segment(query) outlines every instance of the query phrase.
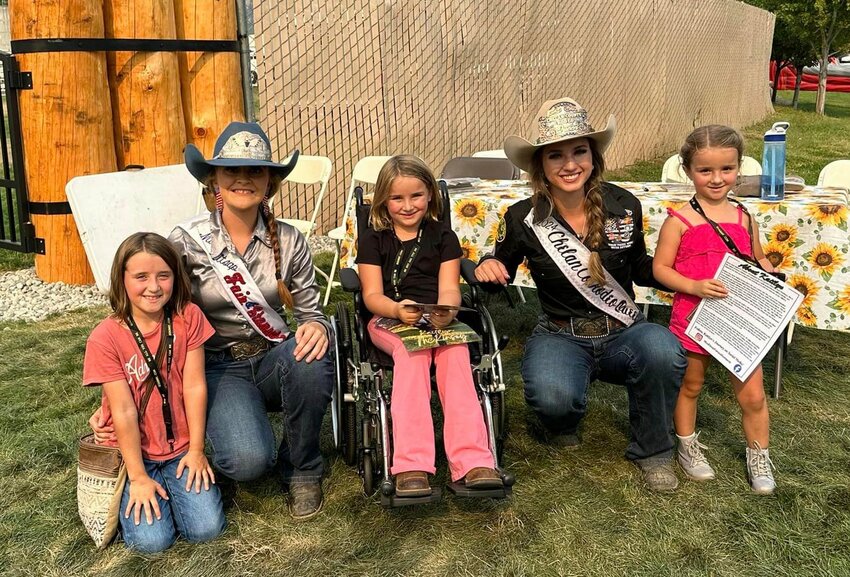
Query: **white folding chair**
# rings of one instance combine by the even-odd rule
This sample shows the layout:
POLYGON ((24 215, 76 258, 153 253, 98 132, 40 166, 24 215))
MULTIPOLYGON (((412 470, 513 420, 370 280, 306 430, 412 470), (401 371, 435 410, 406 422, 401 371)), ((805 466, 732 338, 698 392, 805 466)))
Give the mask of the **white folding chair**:
POLYGON ((682 166, 682 161, 679 154, 674 154, 667 159, 664 164, 662 169, 661 180, 662 183, 691 183, 690 179, 686 175, 682 166))
MULTIPOLYGON (((308 240, 315 228, 315 224, 332 171, 332 164, 329 158, 321 156, 300 155, 294 168, 284 181, 281 186, 286 187, 288 183, 305 187, 315 186, 319 187, 314 199, 313 209, 309 220, 292 218, 283 218, 282 220, 298 229, 308 240)), ((269 203, 274 215, 274 201, 281 196, 282 192, 274 196, 269 203)), ((327 273, 314 265, 315 272, 327 279, 327 273)))
MULTIPOLYGON (((674 154, 665 161, 662 170, 661 183, 683 183, 687 184, 692 182, 686 174, 682 165, 682 160, 680 154, 674 154)), ((742 158, 738 173, 743 176, 753 176, 762 174, 762 167, 758 161, 752 157, 744 155, 742 158)))
MULTIPOLYGON (((318 185, 319 189, 315 196, 313 209, 309 220, 290 218, 282 219, 287 223, 298 229, 306 238, 310 237, 314 230, 316 221, 332 170, 332 164, 329 158, 322 156, 316 156, 300 155, 294 168, 285 180, 282 186, 286 186, 286 182, 305 186, 318 185)), ((280 195, 273 197, 272 202, 280 195)))
POLYGON ((743 156, 739 170, 739 174, 743 176, 756 176, 762 174, 762 168, 759 162, 751 156, 743 156))
POLYGON ((817 186, 822 187, 834 186, 838 187, 842 187, 850 190, 850 160, 843 159, 828 163, 821 171, 818 178, 817 186))
POLYGON ((375 184, 380 170, 391 157, 387 156, 367 156, 360 159, 356 164, 353 170, 350 185, 340 226, 329 231, 328 236, 336 242, 336 249, 330 273, 327 275, 328 281, 325 297, 322 306, 327 306, 333 284, 333 280, 340 257, 341 243, 345 236, 345 224, 354 201, 354 191, 357 186, 363 184, 375 184))
POLYGON ((507 157, 503 149, 496 149, 492 150, 487 150, 474 152, 471 157, 496 158, 507 158, 507 157))

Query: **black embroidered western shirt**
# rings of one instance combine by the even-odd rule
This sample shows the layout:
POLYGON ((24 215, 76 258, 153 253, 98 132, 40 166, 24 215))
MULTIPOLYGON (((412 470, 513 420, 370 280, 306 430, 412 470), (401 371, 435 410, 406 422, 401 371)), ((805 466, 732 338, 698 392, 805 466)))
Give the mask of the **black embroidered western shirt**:
MULTIPOLYGON (((511 206, 505 214, 505 231, 503 240, 497 242, 494 252, 481 259, 496 258, 504 264, 513 280, 518 267, 525 259, 536 287, 543 312, 551 318, 564 319, 571 317, 594 318, 603 314, 580 294, 563 274, 541 245, 533 231, 523 222, 532 208, 531 199, 526 199, 511 206)), ((633 283, 664 289, 654 278, 652 272, 652 258, 647 255, 644 237, 642 208, 636 197, 629 192, 605 181, 602 192, 605 216, 603 241, 599 251, 603 266, 634 300, 633 283)), ((554 211, 553 216, 572 233, 576 232, 554 211)))

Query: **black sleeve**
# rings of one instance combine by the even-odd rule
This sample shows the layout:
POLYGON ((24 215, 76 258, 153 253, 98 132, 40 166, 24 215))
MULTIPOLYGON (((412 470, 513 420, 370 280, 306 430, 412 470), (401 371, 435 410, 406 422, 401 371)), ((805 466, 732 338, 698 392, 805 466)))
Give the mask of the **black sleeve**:
POLYGON ((358 264, 366 264, 382 266, 382 261, 380 251, 380 232, 377 232, 370 228, 367 228, 357 241, 357 253, 355 261, 358 264))
POLYGON ((493 253, 480 259, 479 263, 490 258, 496 258, 505 266, 512 282, 516 274, 516 270, 523 260, 525 255, 522 239, 525 225, 516 218, 515 211, 509 209, 505 214, 504 219, 504 233, 501 240, 497 240, 493 253))
POLYGON ((460 258, 463 254, 457 235, 453 230, 443 227, 440 245, 440 263, 460 258))
POLYGON ((651 287, 667 291, 671 290, 655 280, 652 268, 653 258, 648 255, 645 240, 643 228, 643 222, 642 207, 640 203, 636 201, 634 211, 634 220, 639 225, 635 227, 635 241, 632 246, 631 269, 631 274, 633 283, 645 287, 651 287))

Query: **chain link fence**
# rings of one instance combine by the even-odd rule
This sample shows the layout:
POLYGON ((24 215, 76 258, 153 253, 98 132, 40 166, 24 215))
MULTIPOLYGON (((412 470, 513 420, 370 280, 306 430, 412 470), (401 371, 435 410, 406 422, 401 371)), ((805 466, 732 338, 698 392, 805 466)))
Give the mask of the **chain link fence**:
MULTIPOLYGON (((772 112, 768 88, 768 70, 774 15, 734 0, 677 1, 673 0, 488 0, 308 1, 285 2, 256 1, 254 11, 259 73, 260 117, 281 159, 293 148, 331 158, 335 169, 317 224, 324 231, 339 224, 353 166, 364 155, 412 153, 424 158, 438 174, 448 159, 500 147, 508 134, 528 135, 533 116, 545 100, 569 95, 587 107, 596 126, 603 126, 609 112, 615 114, 619 130, 605 158, 614 167, 676 149, 692 128, 707 123, 724 123, 740 128, 772 112)), ((277 205, 282 216, 309 218, 313 196, 290 189, 277 205)))

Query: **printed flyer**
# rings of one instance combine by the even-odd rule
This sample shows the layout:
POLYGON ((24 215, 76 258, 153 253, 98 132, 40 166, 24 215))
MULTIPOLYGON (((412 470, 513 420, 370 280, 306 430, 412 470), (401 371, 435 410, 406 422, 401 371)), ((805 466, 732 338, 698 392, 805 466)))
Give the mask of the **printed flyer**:
POLYGON ((725 298, 703 299, 697 307, 685 333, 707 351, 741 381, 746 380, 753 372, 789 322, 803 299, 803 295, 779 279, 755 266, 727 253, 714 276, 726 286, 728 294, 725 298))

